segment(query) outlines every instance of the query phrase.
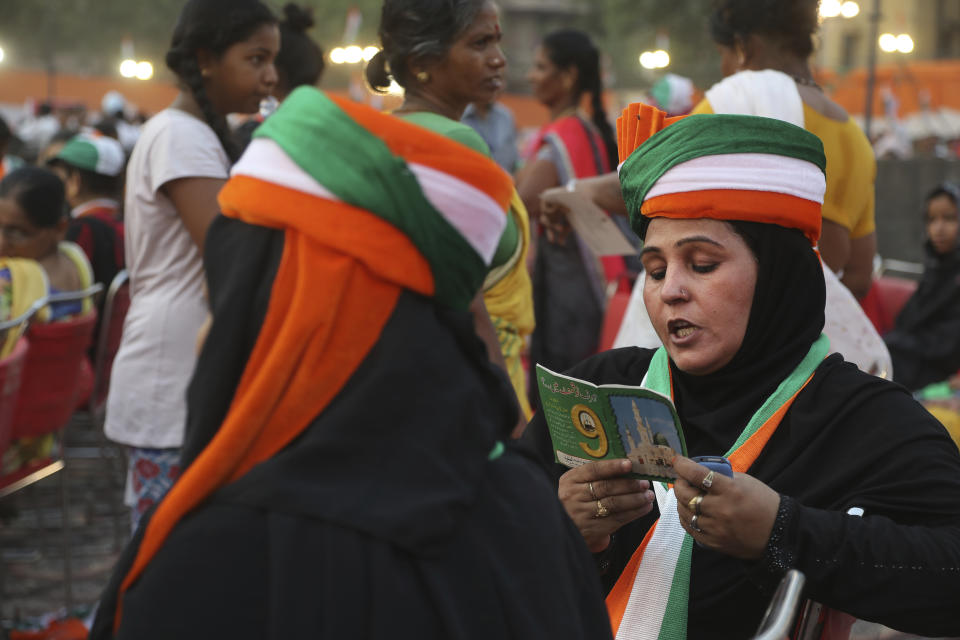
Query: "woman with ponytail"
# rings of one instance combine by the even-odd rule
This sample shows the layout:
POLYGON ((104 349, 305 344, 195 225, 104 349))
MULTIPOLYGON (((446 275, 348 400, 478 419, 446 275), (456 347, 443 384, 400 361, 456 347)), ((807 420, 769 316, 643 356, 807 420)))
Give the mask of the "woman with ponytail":
POLYGON ((270 95, 278 79, 273 62, 281 41, 273 12, 256 0, 189 0, 181 12, 165 62, 177 77, 180 93, 169 107, 158 114, 145 125, 128 165, 125 210, 125 239, 132 300, 125 324, 123 340, 114 364, 105 429, 108 437, 129 447, 128 505, 132 506, 134 529, 144 511, 162 497, 177 476, 186 415, 185 391, 195 364, 195 338, 208 313, 203 294, 202 252, 207 229, 219 210, 216 198, 237 155, 226 121, 227 113, 256 113, 261 100, 270 95))
MULTIPOLYGON (((491 0, 384 0, 379 31, 383 48, 366 67, 367 80, 373 91, 384 92, 395 82, 405 89, 404 102, 393 114, 406 121, 454 140, 462 145, 464 153, 477 152, 490 157, 490 150, 480 135, 459 120, 471 102, 491 102, 504 86, 505 57, 500 47, 501 34, 498 9, 491 0)), ((528 214, 518 194, 514 191, 506 228, 500 238, 482 289, 471 306, 477 331, 486 344, 491 360, 506 370, 516 391, 521 413, 517 427, 521 429, 532 414, 526 396, 525 374, 520 355, 535 324, 531 284, 526 268, 526 258, 530 239, 528 214)), ((456 194, 466 203, 475 198, 473 193, 456 194)), ((474 212, 465 207, 462 215, 471 216, 474 212)))
MULTIPOLYGON (((603 107, 599 51, 586 34, 576 30, 562 30, 548 34, 536 51, 534 66, 528 75, 535 97, 550 110, 551 122, 540 130, 524 154, 525 167, 517 174, 518 190, 533 219, 540 219, 540 194, 547 189, 611 171, 617 166, 617 147, 614 134, 603 107), (592 116, 586 116, 580 109, 585 93, 590 95, 592 116)), ((534 272, 534 299, 537 327, 533 335, 531 360, 554 370, 564 370, 596 351, 600 333, 608 283, 618 281, 625 273, 624 259, 617 257, 596 258, 573 234, 561 236, 546 234, 546 242, 538 242, 534 272)), ((546 221, 541 221, 541 238, 547 230, 546 221)))

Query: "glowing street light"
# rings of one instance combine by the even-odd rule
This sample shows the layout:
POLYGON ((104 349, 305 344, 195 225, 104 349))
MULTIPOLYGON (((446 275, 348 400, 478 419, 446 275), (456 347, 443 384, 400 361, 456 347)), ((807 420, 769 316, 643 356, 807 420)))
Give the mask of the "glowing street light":
POLYGON ((901 34, 897 36, 897 50, 902 53, 906 54, 912 52, 914 49, 914 42, 912 38, 907 34, 901 34))
POLYGON ((851 0, 848 0, 841 5, 841 9, 840 14, 845 18, 852 18, 859 14, 860 10, 858 3, 851 0))
POLYGON ((842 3, 838 0, 822 0, 819 7, 819 15, 823 18, 830 18, 840 16, 842 9, 842 3))
POLYGON ((363 58, 363 49, 356 45, 350 45, 344 49, 345 54, 344 58, 346 63, 351 64, 359 63, 363 58))
POLYGON ((362 62, 368 62, 380 51, 379 47, 373 46, 369 46, 362 48, 356 45, 352 45, 345 47, 335 47, 330 52, 330 59, 333 64, 356 64, 362 62))
POLYGON ((859 4, 852 0, 840 1, 842 0, 822 0, 819 7, 819 16, 822 18, 832 18, 840 16, 844 18, 852 18, 859 14, 860 10, 859 4))
POLYGON ((654 51, 646 51, 641 54, 638 60, 643 68, 652 70, 664 68, 668 66, 670 62, 669 54, 663 50, 658 50, 654 51))
POLYGON ((889 53, 898 52, 906 54, 911 53, 914 49, 914 42, 912 38, 909 34, 903 34, 895 35, 891 33, 884 33, 879 37, 878 42, 882 51, 889 53))
POLYGON ((148 80, 152 78, 154 73, 153 65, 148 61, 137 61, 129 58, 122 61, 119 68, 121 76, 125 78, 136 78, 142 80, 148 80))
POLYGON ((119 69, 121 76, 128 78, 136 77, 138 62, 132 59, 126 59, 121 62, 119 69))
POLYGON ((152 78, 154 72, 153 65, 147 61, 141 61, 136 63, 136 70, 135 74, 137 78, 144 81, 152 78))
POLYGON ((4 51, 2 47, 0 47, 0 63, 2 63, 4 59, 5 55, 4 51))

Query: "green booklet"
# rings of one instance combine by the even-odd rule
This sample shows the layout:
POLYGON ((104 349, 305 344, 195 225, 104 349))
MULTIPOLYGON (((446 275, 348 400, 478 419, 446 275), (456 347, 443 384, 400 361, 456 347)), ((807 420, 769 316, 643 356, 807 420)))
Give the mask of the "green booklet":
POLYGON ((671 463, 676 455, 686 455, 686 447, 678 415, 669 397, 641 387, 620 385, 595 385, 586 381, 558 374, 537 364, 536 371, 542 411, 550 432, 557 462, 571 468, 594 461, 627 458, 633 462, 633 476, 668 482, 677 477, 671 463))

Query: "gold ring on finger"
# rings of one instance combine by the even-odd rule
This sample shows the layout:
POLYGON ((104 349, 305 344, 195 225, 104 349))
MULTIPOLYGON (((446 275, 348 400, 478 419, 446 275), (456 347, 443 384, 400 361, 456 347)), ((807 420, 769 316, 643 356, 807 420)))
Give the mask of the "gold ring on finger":
POLYGON ((702 514, 701 509, 701 504, 705 494, 701 493, 694 496, 688 503, 688 508, 692 511, 694 511, 695 515, 698 516, 702 514))
POLYGON ((598 500, 598 498, 595 492, 594 487, 592 482, 588 482, 588 487, 590 495, 593 500, 598 500))
POLYGON ((601 500, 596 500, 596 509, 595 518, 604 518, 610 515, 610 510, 605 506, 604 506, 601 500))
POLYGON ((698 525, 698 521, 700 516, 695 514, 692 518, 690 522, 690 526, 694 531, 698 533, 702 533, 703 531, 698 525))

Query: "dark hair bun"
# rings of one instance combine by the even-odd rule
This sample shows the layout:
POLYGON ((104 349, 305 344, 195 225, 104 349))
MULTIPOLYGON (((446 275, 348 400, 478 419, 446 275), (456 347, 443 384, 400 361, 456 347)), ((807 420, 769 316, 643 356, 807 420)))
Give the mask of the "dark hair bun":
POLYGON ((283 25, 293 30, 304 32, 314 26, 315 22, 312 8, 302 7, 292 2, 286 4, 283 8, 284 18, 283 25))
POLYGON ((383 50, 380 50, 368 63, 365 70, 366 79, 371 89, 380 93, 384 92, 391 86, 391 77, 387 70, 387 59, 383 50))

